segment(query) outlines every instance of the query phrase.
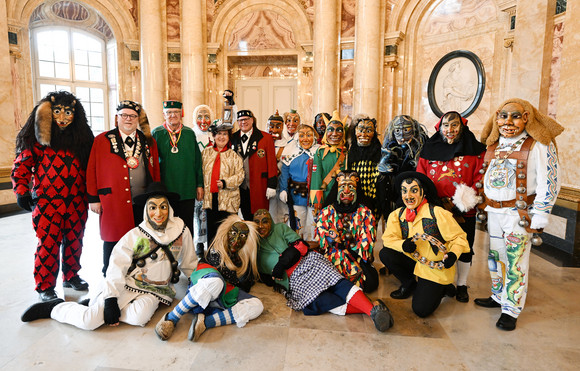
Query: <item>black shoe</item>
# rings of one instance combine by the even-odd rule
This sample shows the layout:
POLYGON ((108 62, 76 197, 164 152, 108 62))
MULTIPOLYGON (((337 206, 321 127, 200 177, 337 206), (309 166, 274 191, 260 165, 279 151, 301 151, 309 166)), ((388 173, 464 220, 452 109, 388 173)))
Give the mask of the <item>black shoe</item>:
POLYGON ((445 291, 444 295, 450 297, 454 297, 456 294, 456 289, 454 285, 453 284, 449 284, 445 286, 445 291))
POLYGON ((90 298, 85 298, 85 299, 78 301, 78 304, 85 306, 89 306, 90 300, 90 298))
POLYGON ((516 324, 517 318, 515 318, 505 313, 502 313, 499 319, 496 324, 496 328, 497 327, 503 330, 510 331, 514 330, 516 328, 516 324))
POLYGON ((457 286, 456 296, 456 300, 463 303, 467 303, 469 300, 469 295, 467 290, 467 286, 461 285, 463 286, 457 286))
POLYGON ((496 302, 492 297, 487 297, 489 298, 476 298, 474 301, 475 304, 482 307, 489 308, 497 308, 501 307, 501 304, 496 302))
POLYGON ((415 289, 417 284, 416 281, 412 281, 414 282, 408 287, 404 287, 402 286, 398 289, 392 292, 391 292, 390 296, 395 299, 405 299, 411 296, 415 289))
POLYGON ((43 302, 47 302, 58 299, 58 297, 54 289, 55 288, 50 288, 43 291, 39 292, 39 296, 41 301, 43 302))
POLYGON ((382 332, 386 331, 392 327, 394 323, 394 320, 392 316, 390 311, 384 302, 379 299, 373 302, 373 308, 371 309, 370 316, 373 321, 375 326, 378 331, 382 332))
POLYGON ((39 319, 50 318, 51 313, 54 307, 61 303, 65 300, 58 298, 51 301, 46 301, 37 303, 31 306, 22 314, 21 318, 22 322, 28 322, 33 321, 39 319))
POLYGON ((68 288, 72 288, 76 291, 87 291, 89 286, 87 282, 82 279, 78 276, 73 276, 72 278, 67 281, 63 281, 63 287, 68 288))

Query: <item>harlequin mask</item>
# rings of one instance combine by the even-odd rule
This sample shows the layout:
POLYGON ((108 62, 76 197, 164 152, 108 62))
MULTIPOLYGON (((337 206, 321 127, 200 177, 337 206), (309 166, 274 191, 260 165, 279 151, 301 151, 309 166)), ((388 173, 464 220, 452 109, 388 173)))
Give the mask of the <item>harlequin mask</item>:
POLYGON ((339 203, 349 205, 355 203, 357 198, 357 192, 356 194, 357 185, 360 179, 358 173, 354 172, 339 172, 336 178, 338 186, 338 190, 337 199, 339 203))

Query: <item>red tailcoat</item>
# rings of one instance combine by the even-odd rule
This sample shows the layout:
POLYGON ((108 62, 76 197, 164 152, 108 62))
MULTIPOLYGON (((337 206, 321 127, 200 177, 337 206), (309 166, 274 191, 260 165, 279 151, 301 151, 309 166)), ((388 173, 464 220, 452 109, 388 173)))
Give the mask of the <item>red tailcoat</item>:
POLYGON ((277 177, 278 169, 274 141, 271 135, 254 127, 253 131, 248 144, 246 153, 244 156, 241 138, 241 131, 234 133, 231 138, 232 148, 237 153, 244 159, 249 158, 249 181, 251 212, 254 213, 260 209, 269 209, 269 202, 266 197, 266 189, 271 188, 276 189, 277 185, 277 177))
MULTIPOLYGON (((102 240, 112 242, 120 240, 122 236, 134 227, 133 206, 129 173, 123 149, 123 143, 118 128, 108 131, 96 136, 90 155, 87 171, 87 190, 89 203, 101 202, 102 210, 100 217, 100 232, 102 240)), ((154 181, 160 181, 160 171, 157 147, 154 141, 152 146, 146 145, 147 141, 145 135, 137 129, 139 139, 143 144, 142 151, 145 161, 147 176, 147 184, 154 181)))

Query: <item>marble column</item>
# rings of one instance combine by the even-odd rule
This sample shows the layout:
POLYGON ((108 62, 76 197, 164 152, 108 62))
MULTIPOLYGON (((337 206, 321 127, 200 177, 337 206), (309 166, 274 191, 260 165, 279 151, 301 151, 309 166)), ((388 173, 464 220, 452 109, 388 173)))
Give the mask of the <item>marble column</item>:
POLYGON ((578 62, 580 58, 580 4, 568 1, 564 23, 564 30, 558 102, 556 119, 565 127, 565 131, 557 139, 560 163, 563 170, 563 183, 576 189, 580 183, 580 169, 577 165, 580 154, 580 149, 577 144, 580 137, 580 126, 577 121, 580 114, 580 96, 577 91, 580 84, 580 75, 578 71, 578 62))
POLYGON ((331 113, 338 108, 338 35, 339 31, 338 22, 338 10, 340 5, 340 1, 314 0, 315 11, 314 28, 314 50, 313 73, 313 113, 326 112, 331 113))
POLYGON ((527 100, 544 112, 547 110, 549 81, 549 74, 551 61, 553 26, 553 18, 555 11, 555 0, 518 0, 517 3, 512 66, 510 77, 509 97, 519 97, 527 100))
POLYGON ((188 0, 186 1, 181 1, 182 8, 181 13, 182 20, 181 25, 181 54, 182 76, 182 98, 184 106, 185 122, 190 122, 194 108, 201 104, 205 104, 205 74, 204 61, 207 54, 205 46, 202 17, 205 2, 201 0, 188 0))
POLYGON ((166 59, 163 46, 163 35, 161 14, 162 10, 159 0, 141 0, 139 6, 140 44, 141 73, 142 89, 142 103, 147 113, 150 124, 153 127, 160 125, 163 121, 162 109, 162 105, 165 95, 165 81, 166 71, 164 71, 164 62, 166 59))
POLYGON ((0 117, 0 176, 6 176, 10 173, 10 169, 14 158, 14 150, 15 130, 16 126, 14 113, 15 107, 13 97, 13 91, 11 67, 12 63, 10 55, 8 36, 7 10, 5 1, 0 1, 0 111, 2 114, 0 117))
POLYGON ((380 76, 381 64, 381 38, 383 34, 379 32, 380 28, 381 12, 381 0, 358 0, 356 8, 355 49, 354 77, 353 98, 353 114, 362 113, 368 114, 370 117, 377 118, 379 110, 380 76))

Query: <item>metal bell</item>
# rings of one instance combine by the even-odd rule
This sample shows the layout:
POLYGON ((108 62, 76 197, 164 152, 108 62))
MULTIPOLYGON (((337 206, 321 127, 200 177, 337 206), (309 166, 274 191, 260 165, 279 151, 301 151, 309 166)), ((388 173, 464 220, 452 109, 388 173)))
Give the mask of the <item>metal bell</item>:
POLYGON ((519 173, 517 176, 518 179, 525 179, 526 177, 526 175, 522 172, 523 173, 519 173))
POLYGON ((145 266, 145 260, 143 259, 138 259, 136 263, 137 266, 141 268, 145 266))
POLYGON ((178 265, 178 262, 177 261, 173 261, 171 264, 172 268, 175 271, 178 265))
POLYGON ((516 209, 517 208, 522 210, 525 209, 527 207, 527 203, 526 202, 522 200, 519 200, 515 202, 516 209))
POLYGON ((475 186, 479 189, 483 187, 483 184, 480 182, 476 182, 475 186))
POLYGON ((477 219, 481 222, 483 222, 487 220, 487 214, 485 212, 481 212, 481 211, 477 213, 477 219))
POLYGON ((532 245, 536 246, 540 246, 543 242, 542 238, 537 234, 533 234, 531 241, 532 245))
POLYGON ((151 259, 156 260, 158 256, 157 253, 153 253, 150 255, 151 259))
POLYGON ((484 170, 483 168, 479 170, 480 175, 481 174, 484 174, 485 172, 485 168, 484 170))
POLYGON ((483 162, 482 167, 484 169, 488 166, 488 162, 486 161, 487 162, 483 162))
POLYGON ((519 226, 524 228, 529 226, 529 222, 527 221, 525 217, 521 217, 523 218, 518 222, 519 226))
POLYGON ((525 194, 527 190, 526 187, 520 186, 521 187, 517 187, 516 192, 517 190, 517 193, 525 194))
POLYGON ((524 167, 524 163, 523 162, 519 162, 517 166, 517 168, 522 169, 524 167))

